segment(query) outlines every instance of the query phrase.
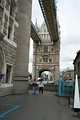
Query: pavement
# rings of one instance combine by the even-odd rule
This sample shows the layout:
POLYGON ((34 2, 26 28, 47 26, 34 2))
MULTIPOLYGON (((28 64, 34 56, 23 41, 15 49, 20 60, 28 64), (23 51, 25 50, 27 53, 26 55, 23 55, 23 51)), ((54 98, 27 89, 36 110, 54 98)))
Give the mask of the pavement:
POLYGON ((44 92, 43 94, 39 94, 37 90, 37 92, 34 96, 32 93, 32 91, 29 91, 29 94, 19 95, 11 95, 3 97, 0 98, 0 119, 5 120, 80 120, 80 117, 77 112, 74 112, 73 109, 68 106, 68 99, 63 97, 59 97, 58 98, 57 93, 53 92, 49 92, 45 91, 44 92))

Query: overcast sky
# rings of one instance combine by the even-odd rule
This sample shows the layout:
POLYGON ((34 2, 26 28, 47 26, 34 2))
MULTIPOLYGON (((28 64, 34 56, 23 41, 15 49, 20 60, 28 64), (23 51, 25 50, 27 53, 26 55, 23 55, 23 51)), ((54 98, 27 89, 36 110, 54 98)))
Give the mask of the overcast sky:
MULTIPOLYGON (((73 68, 73 60, 74 60, 76 56, 76 52, 80 49, 80 0, 56 0, 58 1, 57 6, 57 17, 59 21, 61 34, 60 37, 61 35, 61 42, 60 57, 60 69, 62 70, 68 68, 66 67, 73 68)), ((43 16, 39 5, 38 0, 33 0, 32 13, 32 20, 34 24, 36 19, 37 19, 39 25, 41 25, 44 19, 43 20, 43 16)), ((32 48, 31 46, 30 59, 30 64, 29 69, 30 67, 29 71, 31 72, 32 60, 32 48)), ((32 43, 31 41, 31 45, 32 47, 32 43)))

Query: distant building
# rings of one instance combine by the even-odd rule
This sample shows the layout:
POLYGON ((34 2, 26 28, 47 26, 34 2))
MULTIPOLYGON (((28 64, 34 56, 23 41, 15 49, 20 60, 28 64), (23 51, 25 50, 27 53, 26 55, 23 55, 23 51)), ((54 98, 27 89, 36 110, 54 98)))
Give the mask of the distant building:
POLYGON ((69 70, 71 69, 62 71, 62 79, 64 80, 68 80, 69 79, 70 80, 74 80, 74 70, 69 70))
POLYGON ((74 76, 76 76, 76 73, 78 75, 79 87, 80 90, 80 50, 78 51, 73 63, 74 65, 74 76))

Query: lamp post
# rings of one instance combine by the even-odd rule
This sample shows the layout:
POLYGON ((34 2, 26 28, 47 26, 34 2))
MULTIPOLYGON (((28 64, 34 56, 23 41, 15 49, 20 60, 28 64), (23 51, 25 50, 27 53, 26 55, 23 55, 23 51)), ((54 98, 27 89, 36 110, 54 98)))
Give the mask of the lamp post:
POLYGON ((68 72, 67 70, 68 78, 68 95, 69 107, 70 105, 70 101, 69 90, 69 73, 70 75, 69 70, 69 66, 68 68, 68 72))
POLYGON ((54 81, 55 77, 54 71, 55 67, 53 65, 52 68, 51 67, 53 75, 52 78, 54 81))
POLYGON ((37 69, 36 74, 36 80, 38 80, 38 71, 39 67, 37 65, 36 67, 36 71, 37 69))
POLYGON ((52 66, 52 71, 54 71, 54 66, 52 66))
POLYGON ((36 69, 38 70, 38 65, 36 69))
POLYGON ((69 66, 68 68, 68 72, 67 70, 68 78, 68 97, 69 95, 69 66))

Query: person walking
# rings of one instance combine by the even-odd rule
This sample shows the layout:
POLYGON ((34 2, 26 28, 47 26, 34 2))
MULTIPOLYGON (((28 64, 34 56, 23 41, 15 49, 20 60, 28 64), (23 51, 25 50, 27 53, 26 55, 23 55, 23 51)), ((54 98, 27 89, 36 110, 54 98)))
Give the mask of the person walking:
POLYGON ((42 93, 43 95, 43 91, 44 85, 42 81, 43 80, 41 80, 38 86, 39 88, 39 93, 42 93))
POLYGON ((32 90, 33 94, 36 94, 37 83, 34 79, 34 82, 32 84, 32 90))

